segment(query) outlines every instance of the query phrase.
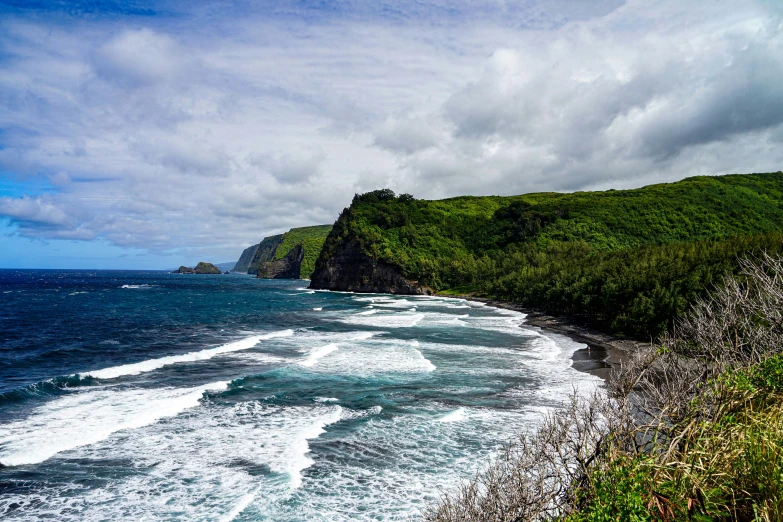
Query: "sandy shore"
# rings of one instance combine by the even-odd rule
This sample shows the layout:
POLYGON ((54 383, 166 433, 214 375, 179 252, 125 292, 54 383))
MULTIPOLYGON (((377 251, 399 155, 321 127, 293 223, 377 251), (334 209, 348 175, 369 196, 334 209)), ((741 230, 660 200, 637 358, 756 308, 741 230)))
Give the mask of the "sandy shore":
POLYGON ((466 300, 481 302, 494 307, 508 309, 527 314, 524 325, 536 327, 544 331, 549 331, 565 335, 577 342, 586 344, 587 348, 579 350, 572 356, 574 368, 606 379, 611 368, 620 364, 627 358, 626 354, 648 344, 633 340, 618 338, 587 327, 570 323, 566 319, 552 316, 510 303, 475 297, 465 297, 466 300))

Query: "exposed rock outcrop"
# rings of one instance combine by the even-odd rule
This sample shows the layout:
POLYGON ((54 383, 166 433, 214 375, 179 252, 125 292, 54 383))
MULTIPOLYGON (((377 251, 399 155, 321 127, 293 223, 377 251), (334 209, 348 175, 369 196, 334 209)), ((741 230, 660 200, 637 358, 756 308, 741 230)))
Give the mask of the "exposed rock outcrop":
POLYGON ((182 266, 177 270, 172 273, 189 274, 222 274, 222 271, 218 267, 211 263, 203 262, 199 262, 195 268, 193 268, 182 266))
POLYGON ((283 239, 283 234, 273 236, 265 237, 258 247, 251 260, 247 269, 247 274, 257 274, 262 263, 270 262, 274 260, 276 252, 283 239))
POLYGON ((235 265, 232 271, 237 272, 243 273, 247 273, 251 263, 260 245, 261 244, 256 244, 244 250, 241 255, 239 259, 235 265))
POLYGON ((270 279, 298 279, 300 276, 301 263, 304 258, 304 250, 302 245, 297 245, 292 249, 282 258, 277 260, 261 263, 258 270, 258 277, 270 279))
POLYGON ((368 293, 386 293, 410 295, 430 295, 434 293, 432 289, 415 281, 411 281, 403 277, 398 268, 390 264, 373 258, 363 253, 358 243, 351 241, 340 245, 331 257, 324 262, 320 258, 312 276, 309 288, 368 293))

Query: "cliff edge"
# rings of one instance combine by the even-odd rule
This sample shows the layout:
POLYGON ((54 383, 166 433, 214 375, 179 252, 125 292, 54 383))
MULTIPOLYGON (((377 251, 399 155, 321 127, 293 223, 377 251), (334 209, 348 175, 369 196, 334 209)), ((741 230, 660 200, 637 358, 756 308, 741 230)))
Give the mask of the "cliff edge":
MULTIPOLYGON (((325 240, 333 225, 317 225, 313 226, 293 228, 283 234, 265 237, 261 243, 252 246, 244 250, 234 268, 234 272, 244 272, 261 277, 266 277, 259 272, 263 268, 263 273, 277 274, 282 273, 288 274, 285 278, 296 278, 309 279, 313 271, 315 263, 325 240), (299 271, 298 273, 280 267, 287 267, 294 262, 289 259, 274 265, 268 264, 274 262, 281 261, 294 251, 298 246, 302 249, 302 259, 298 261, 299 271)), ((274 275, 274 278, 280 278, 284 276, 274 275)), ((295 257, 300 254, 296 253, 295 257)))
POLYGON ((258 270, 257 277, 267 279, 296 279, 300 277, 301 264, 304 258, 304 247, 300 244, 291 249, 285 256, 277 260, 261 263, 258 270))
POLYGON ((244 250, 232 270, 234 272, 248 273, 249 268, 252 261, 256 253, 259 248, 260 244, 256 244, 249 247, 244 250))
POLYGON ((354 241, 347 241, 340 244, 336 247, 332 255, 318 259, 315 270, 312 275, 309 288, 366 293, 386 293, 410 295, 430 295, 434 293, 430 288, 415 281, 411 281, 402 276, 398 268, 388 263, 376 259, 362 252, 360 245, 354 241))

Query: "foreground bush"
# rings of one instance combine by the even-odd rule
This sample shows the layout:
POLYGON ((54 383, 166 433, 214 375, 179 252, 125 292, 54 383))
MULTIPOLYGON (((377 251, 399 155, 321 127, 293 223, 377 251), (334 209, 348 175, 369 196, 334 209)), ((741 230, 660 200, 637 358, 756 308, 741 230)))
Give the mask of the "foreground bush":
POLYGON ((783 520, 783 298, 783 259, 765 254, 756 259, 741 261, 741 270, 710 295, 698 301, 669 335, 663 336, 658 344, 632 354, 629 361, 611 375, 605 390, 585 399, 574 396, 566 407, 549 415, 535 435, 521 437, 479 476, 423 513, 426 521, 501 521, 562 520, 570 522, 706 520, 767 521, 783 520))

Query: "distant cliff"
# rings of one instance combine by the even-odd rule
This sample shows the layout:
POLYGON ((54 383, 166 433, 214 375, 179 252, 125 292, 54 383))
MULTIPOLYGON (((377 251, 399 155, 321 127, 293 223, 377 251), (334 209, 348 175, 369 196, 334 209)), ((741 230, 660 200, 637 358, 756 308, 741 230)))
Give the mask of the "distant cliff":
MULTIPOLYGON (((245 271, 250 274, 268 278, 301 278, 308 279, 312 273, 322 246, 331 228, 331 225, 318 225, 316 226, 294 228, 283 234, 267 237, 260 243, 244 250, 235 267, 235 271, 245 271), (289 254, 301 246, 301 259, 292 262, 289 254), (267 265, 262 274, 261 268, 267 264, 283 260, 287 261, 273 265, 267 265), (283 265, 287 266, 284 271, 279 268, 283 265)), ((298 258, 298 252, 292 259, 298 258)))
POLYGON ((300 277, 301 267, 304 256, 304 247, 300 244, 293 248, 283 257, 273 261, 261 263, 258 272, 258 278, 275 279, 296 279, 300 277))
POLYGON ((607 331, 646 339, 664 332, 692 301, 737 268, 736 257, 783 250, 783 172, 774 173, 688 178, 675 183, 652 185, 638 189, 567 193, 535 193, 516 196, 459 197, 436 201, 420 200, 405 194, 398 197, 388 189, 355 196, 351 205, 342 212, 325 242, 311 278, 311 288, 365 292, 470 294, 511 302, 589 324, 607 331))
POLYGON ((247 273, 254 256, 260 245, 256 244, 244 250, 241 255, 239 259, 232 270, 234 272, 238 272, 247 273))
POLYGON ((257 275, 260 264, 274 260, 275 254, 283 239, 283 234, 272 236, 264 238, 262 242, 258 245, 255 253, 248 267, 247 274, 257 275))

